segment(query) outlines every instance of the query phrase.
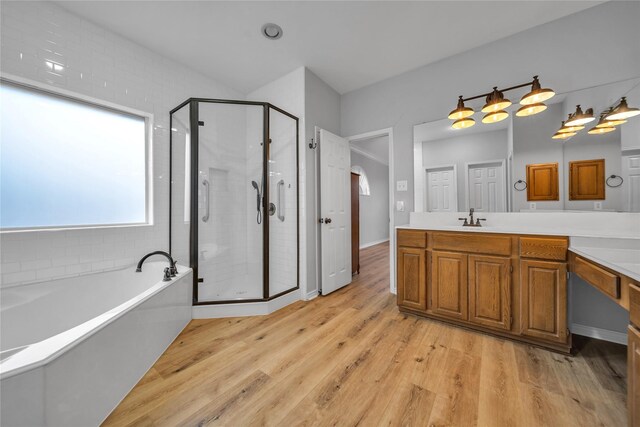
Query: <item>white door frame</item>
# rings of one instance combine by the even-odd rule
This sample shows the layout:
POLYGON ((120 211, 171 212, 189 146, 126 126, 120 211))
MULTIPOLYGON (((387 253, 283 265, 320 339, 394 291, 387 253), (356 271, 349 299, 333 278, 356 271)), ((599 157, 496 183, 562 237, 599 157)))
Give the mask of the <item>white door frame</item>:
POLYGON ((349 143, 380 137, 388 136, 389 156, 389 216, 390 220, 389 224, 390 258, 390 289, 391 293, 396 294, 395 268, 396 253, 395 244, 395 215, 394 170, 394 150, 393 128, 382 129, 355 135, 346 138, 349 143))
POLYGON ((508 212, 507 197, 507 187, 508 185, 507 180, 506 167, 506 163, 505 159, 496 159, 492 160, 488 160, 469 162, 465 163, 465 206, 465 211, 469 211, 470 207, 469 180, 469 170, 470 166, 491 164, 494 163, 499 163, 501 164, 503 179, 503 194, 502 196, 504 205, 505 212, 508 212))
MULTIPOLYGON (((427 184, 426 183, 428 179, 428 171, 435 169, 446 169, 451 168, 453 171, 453 183, 455 188, 455 192, 456 196, 454 200, 454 212, 458 212, 458 193, 457 170, 457 164, 444 164, 442 165, 429 165, 424 167, 423 175, 422 177, 423 183, 427 184)), ((423 203, 427 206, 423 206, 422 211, 429 212, 428 207, 429 202, 428 195, 428 186, 424 184, 424 188, 423 203)))

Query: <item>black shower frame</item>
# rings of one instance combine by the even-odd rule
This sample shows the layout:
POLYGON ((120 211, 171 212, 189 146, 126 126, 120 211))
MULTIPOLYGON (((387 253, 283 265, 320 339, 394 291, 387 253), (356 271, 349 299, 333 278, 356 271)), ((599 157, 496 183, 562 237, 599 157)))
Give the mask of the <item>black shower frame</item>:
POLYGON ((192 302, 193 306, 241 303, 260 302, 268 301, 300 289, 300 225, 299 212, 300 208, 299 169, 299 118, 288 112, 268 102, 204 98, 189 98, 170 111, 170 133, 169 200, 169 253, 172 249, 172 186, 173 160, 172 156, 173 138, 173 114, 189 104, 190 144, 191 187, 190 192, 190 236, 189 240, 190 258, 189 262, 193 272, 193 295, 192 302), (268 213, 270 200, 268 164, 270 152, 270 108, 295 120, 296 124, 296 141, 295 145, 296 155, 296 263, 296 286, 272 296, 269 296, 269 223, 268 218, 263 223, 263 298, 210 301, 198 301, 198 211, 197 207, 198 199, 198 176, 199 108, 200 103, 263 106, 263 193, 262 206, 263 212, 268 213))

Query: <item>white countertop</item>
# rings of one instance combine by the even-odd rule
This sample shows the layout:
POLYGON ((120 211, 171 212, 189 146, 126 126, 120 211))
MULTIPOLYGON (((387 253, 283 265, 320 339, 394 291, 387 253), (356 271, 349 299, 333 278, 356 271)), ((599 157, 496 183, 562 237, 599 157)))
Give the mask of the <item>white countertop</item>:
POLYGON ((631 235, 624 231, 614 232, 598 229, 579 229, 575 228, 564 230, 560 229, 552 224, 548 226, 511 225, 503 226, 498 226, 464 227, 460 225, 442 225, 438 224, 430 225, 407 225, 396 226, 396 229, 409 229, 439 231, 452 231, 476 233, 489 233, 510 234, 555 236, 605 238, 628 239, 636 240, 638 237, 631 235))
POLYGON ((582 214, 558 212, 560 213, 481 213, 475 217, 487 217, 487 224, 480 227, 463 227, 460 221, 456 221, 458 217, 465 217, 465 213, 411 213, 411 223, 395 227, 399 229, 466 232, 471 233, 492 233, 530 235, 565 236, 570 238, 569 250, 583 257, 640 282, 640 214, 610 213, 592 213, 582 214))

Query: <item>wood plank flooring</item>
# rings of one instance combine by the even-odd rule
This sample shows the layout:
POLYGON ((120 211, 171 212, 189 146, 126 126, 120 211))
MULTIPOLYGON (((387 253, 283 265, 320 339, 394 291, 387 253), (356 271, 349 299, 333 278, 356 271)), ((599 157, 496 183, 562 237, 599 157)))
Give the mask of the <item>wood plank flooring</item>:
POLYGON ((576 336, 577 355, 572 357, 450 326, 438 322, 399 313, 389 287, 388 243, 363 250, 361 254, 361 274, 348 286, 328 296, 290 305, 269 316, 192 321, 140 382, 105 421, 105 426, 200 426, 209 425, 240 426, 375 426, 379 425, 430 426, 626 426, 626 347, 576 336))

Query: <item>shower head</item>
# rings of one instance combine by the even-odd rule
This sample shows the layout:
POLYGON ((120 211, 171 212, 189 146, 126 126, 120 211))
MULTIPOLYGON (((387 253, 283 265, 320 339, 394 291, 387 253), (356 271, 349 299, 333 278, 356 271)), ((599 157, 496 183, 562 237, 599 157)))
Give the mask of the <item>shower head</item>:
POLYGON ((259 191, 259 189, 258 185, 256 181, 252 181, 252 184, 253 188, 259 191))

